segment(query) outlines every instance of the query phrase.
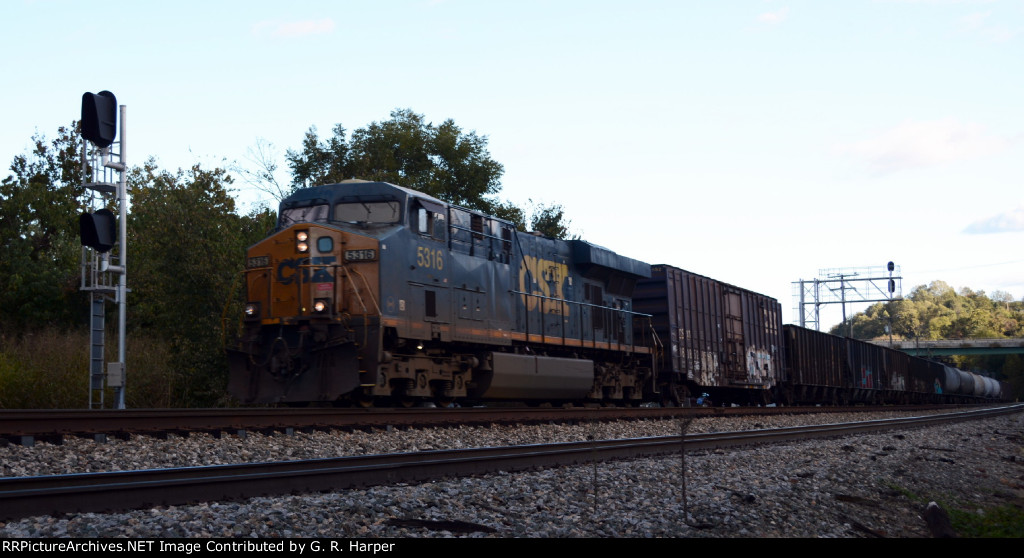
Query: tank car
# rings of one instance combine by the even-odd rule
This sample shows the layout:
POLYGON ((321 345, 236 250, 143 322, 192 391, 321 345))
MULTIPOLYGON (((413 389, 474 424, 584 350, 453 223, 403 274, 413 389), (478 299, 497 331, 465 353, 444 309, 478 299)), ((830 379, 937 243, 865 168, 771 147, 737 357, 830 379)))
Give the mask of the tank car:
POLYGON ((300 190, 281 202, 277 230, 247 250, 245 315, 241 337, 229 349, 229 393, 243 403, 355 402, 361 405, 471 402, 488 400, 577 401, 636 403, 658 391, 652 331, 634 325, 644 319, 631 306, 635 282, 650 275, 650 265, 580 240, 562 241, 517 231, 512 223, 389 183, 353 180, 300 190))

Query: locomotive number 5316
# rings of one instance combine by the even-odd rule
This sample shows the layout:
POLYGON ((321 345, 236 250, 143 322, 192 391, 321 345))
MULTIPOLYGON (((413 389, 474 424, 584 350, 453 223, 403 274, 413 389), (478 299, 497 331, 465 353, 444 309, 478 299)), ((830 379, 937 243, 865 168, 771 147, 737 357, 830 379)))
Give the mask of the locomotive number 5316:
POLYGON ((443 252, 439 249, 435 250, 428 247, 421 246, 417 248, 417 266, 422 267, 439 270, 442 270, 444 266, 443 257, 443 252))

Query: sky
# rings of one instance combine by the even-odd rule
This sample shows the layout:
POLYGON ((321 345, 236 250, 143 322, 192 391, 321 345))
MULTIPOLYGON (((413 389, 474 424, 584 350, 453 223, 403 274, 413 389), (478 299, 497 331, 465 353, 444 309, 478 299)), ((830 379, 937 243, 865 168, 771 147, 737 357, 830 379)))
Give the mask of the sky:
MULTIPOLYGON (((903 294, 940 279, 955 288, 1024 295, 1024 0, 627 0, 202 1, 136 2, 72 0, 0 0, 1 99, 0 158, 6 164, 30 149, 33 134, 54 138, 58 128, 80 118, 81 93, 110 90, 126 108, 126 163, 139 166, 152 156, 162 169, 248 165, 254 145, 268 143, 283 169, 286 149, 297 149, 310 126, 326 138, 337 123, 352 131, 407 107, 437 125, 450 118, 463 130, 487 137, 490 156, 504 166, 500 199, 563 205, 574 235, 646 263, 667 263, 778 299, 787 324, 798 322, 794 282, 822 277, 820 270, 897 265, 903 294)), ((242 208, 266 201, 256 190, 240 188, 237 195, 242 208)), ((840 321, 838 305, 823 307, 822 327, 840 321)))

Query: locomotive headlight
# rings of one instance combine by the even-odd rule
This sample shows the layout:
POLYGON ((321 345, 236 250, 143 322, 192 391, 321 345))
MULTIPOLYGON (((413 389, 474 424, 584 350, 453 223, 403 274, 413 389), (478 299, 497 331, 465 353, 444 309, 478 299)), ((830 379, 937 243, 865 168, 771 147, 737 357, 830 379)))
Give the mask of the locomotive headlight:
POLYGON ((260 312, 260 307, 258 302, 248 302, 245 306, 244 312, 247 319, 254 319, 259 318, 260 312))
POLYGON ((308 231, 302 230, 296 232, 296 237, 297 243, 296 248, 299 253, 308 253, 309 249, 308 238, 309 238, 308 231))
POLYGON ((313 309, 315 313, 324 313, 328 308, 328 301, 325 299, 316 299, 313 305, 313 309))

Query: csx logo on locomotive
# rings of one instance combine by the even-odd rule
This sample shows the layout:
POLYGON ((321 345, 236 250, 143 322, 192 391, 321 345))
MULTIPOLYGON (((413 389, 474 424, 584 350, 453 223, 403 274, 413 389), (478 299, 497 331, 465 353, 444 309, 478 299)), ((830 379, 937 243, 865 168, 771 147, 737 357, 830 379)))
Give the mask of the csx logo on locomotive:
POLYGON ((309 258, 292 258, 281 260, 277 266, 277 281, 283 285, 290 285, 294 283, 301 269, 301 279, 303 283, 316 282, 329 282, 333 280, 328 267, 319 267, 315 268, 303 267, 311 264, 316 265, 330 266, 336 263, 336 256, 322 256, 309 258))
MULTIPOLYGON (((548 260, 524 254, 519 274, 520 291, 551 298, 564 300, 568 297, 563 284, 569 276, 567 264, 548 260)), ((569 304, 564 303, 545 303, 545 313, 569 315, 569 304)), ((530 296, 523 294, 522 298, 528 310, 535 311, 540 304, 540 299, 535 296, 530 296)))

